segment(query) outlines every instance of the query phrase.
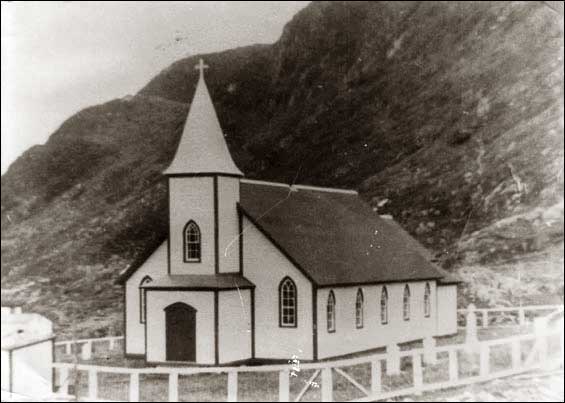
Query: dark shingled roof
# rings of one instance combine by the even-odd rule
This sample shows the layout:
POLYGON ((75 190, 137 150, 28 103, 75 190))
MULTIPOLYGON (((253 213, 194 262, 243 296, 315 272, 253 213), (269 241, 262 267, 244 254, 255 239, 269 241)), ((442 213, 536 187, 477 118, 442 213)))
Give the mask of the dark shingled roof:
MULTIPOLYGON (((432 254, 390 218, 382 218, 360 199, 356 192, 297 186, 290 187, 283 184, 267 184, 256 181, 241 180, 239 209, 266 236, 317 286, 360 284, 437 279, 440 284, 454 284, 460 282, 459 278, 431 263, 432 254)), ((234 280, 239 288, 254 287, 250 281, 239 275, 200 275, 167 276, 148 284, 149 288, 183 287, 204 288, 234 287, 234 280)), ((123 284, 143 262, 139 259, 121 273, 117 282, 123 284)))
POLYGON ((142 288, 149 289, 220 289, 218 290, 254 288, 256 286, 246 278, 239 274, 220 274, 218 275, 170 275, 157 278, 150 282, 142 286, 142 288))
POLYGON ((320 286, 390 282, 444 278, 444 274, 424 256, 418 243, 390 219, 381 218, 354 193, 315 190, 299 187, 284 187, 241 182, 240 207, 243 213, 297 265, 307 277, 320 286))

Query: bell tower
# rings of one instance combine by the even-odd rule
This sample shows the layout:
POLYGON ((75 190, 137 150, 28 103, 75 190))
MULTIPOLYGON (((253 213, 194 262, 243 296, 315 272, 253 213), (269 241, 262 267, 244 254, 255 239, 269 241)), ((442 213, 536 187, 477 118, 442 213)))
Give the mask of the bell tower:
POLYGON ((230 154, 212 101, 204 79, 204 71, 207 67, 201 58, 196 68, 199 72, 199 78, 180 141, 174 158, 164 173, 168 177, 169 219, 168 260, 168 273, 172 275, 233 273, 239 271, 239 218, 237 210, 239 199, 239 181, 243 174, 236 166, 230 154))

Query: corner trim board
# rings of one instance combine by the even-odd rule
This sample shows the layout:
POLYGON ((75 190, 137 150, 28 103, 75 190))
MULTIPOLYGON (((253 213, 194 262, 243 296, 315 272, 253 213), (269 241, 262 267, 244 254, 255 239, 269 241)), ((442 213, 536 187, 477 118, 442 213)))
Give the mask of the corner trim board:
POLYGON ((124 356, 127 356, 127 283, 123 285, 123 332, 124 336, 123 349, 124 356))
POLYGON ((317 312, 317 287, 312 283, 312 311, 313 329, 312 327, 313 335, 313 360, 318 360, 318 325, 317 312))
POLYGON ((243 217, 241 212, 240 209, 237 209, 238 218, 239 234, 239 274, 243 275, 243 248, 244 250, 243 243, 243 217))
POLYGON ((251 300, 251 358, 254 359, 255 357, 255 303, 255 290, 253 287, 250 292, 251 300))
POLYGON ((218 201, 218 176, 214 174, 213 181, 213 185, 214 219, 214 232, 215 266, 215 273, 217 274, 220 272, 219 267, 219 224, 218 201))
POLYGON ((170 209, 171 211, 170 205, 171 201, 170 194, 170 184, 168 179, 167 182, 167 198, 168 196, 167 205, 167 217, 168 221, 167 230, 167 241, 166 239, 167 245, 167 272, 170 276, 171 272, 171 241, 170 243, 171 235, 170 237, 171 233, 170 227, 171 223, 170 216, 170 209))
POLYGON ((216 289, 214 292, 214 327, 215 359, 215 365, 219 365, 219 311, 218 302, 219 304, 218 292, 216 289))

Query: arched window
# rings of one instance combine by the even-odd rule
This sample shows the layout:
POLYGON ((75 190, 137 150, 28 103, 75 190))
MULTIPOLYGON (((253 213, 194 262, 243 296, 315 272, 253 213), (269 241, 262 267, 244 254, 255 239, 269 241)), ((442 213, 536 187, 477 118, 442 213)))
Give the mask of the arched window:
POLYGON ((297 292, 295 283, 288 276, 281 281, 279 288, 279 327, 297 327, 297 292))
POLYGON ((200 230, 197 224, 193 221, 189 221, 185 226, 183 231, 184 253, 184 262, 200 262, 201 258, 201 237, 200 230))
POLYGON ((330 290, 328 297, 327 304, 327 330, 330 334, 331 333, 335 332, 336 328, 335 311, 335 297, 334 292, 330 290))
POLYGON ((359 328, 363 328, 364 304, 363 292, 362 291, 360 287, 357 292, 355 309, 356 317, 356 327, 359 328))
POLYGON ((404 291, 403 294, 403 317, 406 322, 410 319, 410 290, 408 285, 405 285, 404 291))
POLYGON ((380 305, 381 323, 383 324, 387 324, 388 322, 388 295, 387 288, 383 286, 381 294, 380 305))
POLYGON ((146 321, 146 291, 141 287, 144 285, 151 282, 152 278, 149 276, 145 276, 141 281, 139 287, 139 295, 140 305, 139 303, 140 311, 140 323, 145 323, 146 321))
POLYGON ((429 283, 426 283, 425 287, 424 298, 424 313, 425 317, 430 317, 431 311, 431 302, 430 300, 431 296, 431 292, 429 283))

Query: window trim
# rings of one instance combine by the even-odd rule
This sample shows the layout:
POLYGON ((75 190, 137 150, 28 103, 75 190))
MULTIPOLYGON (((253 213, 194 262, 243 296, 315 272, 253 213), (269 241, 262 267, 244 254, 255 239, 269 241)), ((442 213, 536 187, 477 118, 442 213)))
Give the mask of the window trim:
POLYGON ((380 315, 381 323, 382 325, 386 325, 388 324, 389 314, 388 291, 386 286, 383 286, 381 290, 380 307, 380 315), (384 308, 383 310, 383 306, 384 304, 384 308), (384 316, 383 314, 384 311, 384 316))
POLYGON ((142 286, 147 283, 152 282, 153 280, 149 275, 145 275, 142 279, 138 287, 139 295, 139 321, 142 325, 146 323, 146 290, 143 289, 142 286))
POLYGON ((410 320, 411 312, 411 294, 410 289, 408 284, 405 284, 404 290, 403 293, 403 319, 404 321, 408 321, 410 320))
POLYGON ((285 276, 280 282, 278 292, 279 290, 279 327, 284 328, 297 328, 298 320, 298 293, 296 284, 289 276, 285 276), (294 324, 287 324, 283 323, 283 297, 282 292, 283 290, 283 286, 288 280, 294 289, 294 324))
POLYGON ((360 329, 364 327, 364 297, 363 292, 361 288, 358 288, 356 296, 355 309, 355 317, 356 329, 360 329), (360 322, 359 320, 360 317, 360 322))
POLYGON ((196 222, 190 219, 184 226, 182 235, 183 237, 183 263, 200 263, 202 255, 202 239, 201 232, 200 228, 196 222), (198 232, 199 258, 187 258, 187 248, 189 243, 187 241, 187 230, 192 224, 198 232))
POLYGON ((431 317, 431 288, 429 282, 426 282, 424 292, 424 317, 427 318, 431 317))
POLYGON ((326 306, 326 318, 327 332, 330 333, 335 333, 337 328, 336 323, 336 302, 335 295, 333 291, 334 290, 330 290, 328 294, 328 296, 326 306), (330 320, 329 309, 331 305, 332 309, 331 319, 332 321, 332 327, 330 327, 330 320), (330 301, 332 302, 330 306, 330 302, 330 301))

